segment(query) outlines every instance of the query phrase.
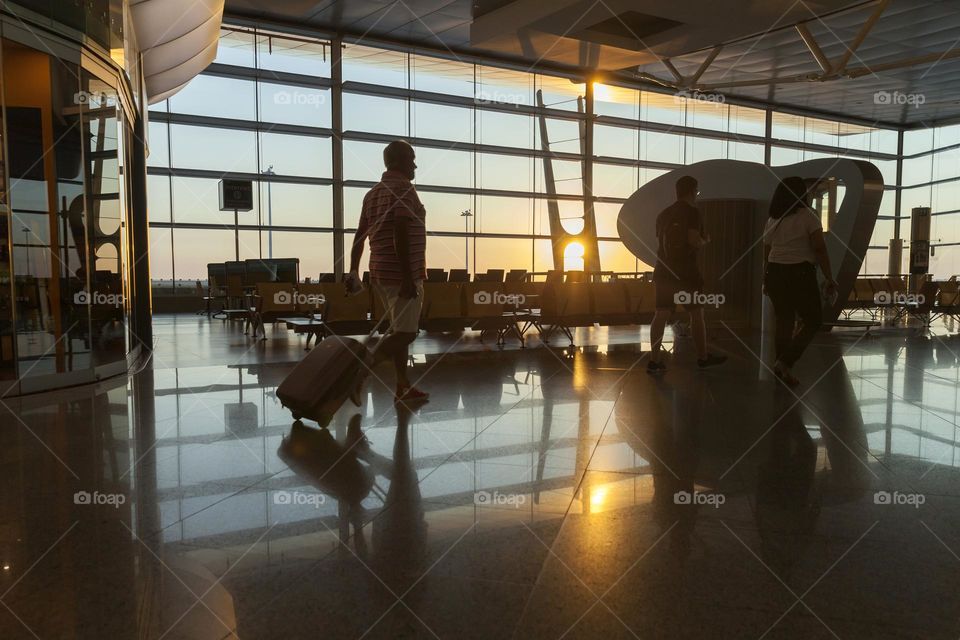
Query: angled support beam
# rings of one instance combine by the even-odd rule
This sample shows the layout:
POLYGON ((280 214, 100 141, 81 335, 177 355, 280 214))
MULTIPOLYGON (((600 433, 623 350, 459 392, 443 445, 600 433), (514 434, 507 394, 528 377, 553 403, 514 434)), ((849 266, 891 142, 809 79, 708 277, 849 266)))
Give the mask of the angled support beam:
POLYGON ((683 76, 679 72, 670 60, 671 59, 663 58, 661 61, 674 77, 677 83, 683 84, 684 80, 683 76))
MULTIPOLYGON (((943 60, 960 58, 960 46, 940 53, 933 53, 886 63, 873 65, 869 67, 859 67, 847 70, 843 76, 850 79, 885 71, 912 67, 930 63, 935 64, 943 60)), ((770 86, 803 82, 839 80, 839 76, 824 77, 810 74, 804 75, 720 83, 703 86, 702 90, 710 90, 749 86, 770 86)))
POLYGON ((721 50, 723 45, 718 45, 713 48, 701 64, 697 71, 690 79, 690 84, 695 85, 715 59, 721 50))
POLYGON ((810 52, 813 56, 820 67, 823 74, 828 74, 831 66, 829 61, 826 57, 808 28, 804 22, 795 26, 798 33, 810 52))
POLYGON ((862 26, 856 37, 850 45, 846 47, 846 51, 842 57, 833 68, 833 73, 838 75, 844 72, 849 61, 871 30, 887 7, 889 6, 890 0, 882 0, 868 19, 862 26))

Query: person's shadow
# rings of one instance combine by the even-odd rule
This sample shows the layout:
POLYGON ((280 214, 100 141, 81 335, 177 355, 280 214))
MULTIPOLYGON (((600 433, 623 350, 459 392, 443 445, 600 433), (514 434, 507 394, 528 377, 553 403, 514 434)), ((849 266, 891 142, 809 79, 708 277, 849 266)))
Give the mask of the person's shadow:
POLYGON ((372 519, 372 551, 370 559, 372 568, 398 595, 404 593, 423 573, 427 547, 427 528, 417 472, 411 460, 409 426, 412 410, 403 402, 395 404, 398 424, 394 443, 392 464, 383 471, 389 482, 382 510, 372 519))
POLYGON ((758 466, 755 507, 754 514, 761 542, 761 554, 767 564, 784 580, 789 580, 795 566, 799 562, 810 543, 820 512, 820 500, 815 485, 817 448, 804 423, 802 405, 780 383, 774 387, 774 413, 780 416, 758 446, 767 450, 758 466))
POLYGON ((337 499, 340 524, 340 540, 344 545, 352 541, 358 557, 369 564, 374 573, 397 594, 405 592, 422 574, 427 544, 427 530, 417 474, 411 460, 409 436, 409 426, 412 410, 404 403, 396 403, 397 426, 392 459, 375 452, 362 429, 362 416, 356 413, 350 419, 345 438, 337 440, 328 428, 318 429, 306 426, 300 421, 295 422, 278 449, 278 455, 295 473, 324 494, 337 499), (379 511, 365 508, 362 504, 373 493, 384 502, 379 511), (368 548, 364 528, 371 526, 372 550, 368 548), (377 482, 378 475, 390 483, 385 493, 377 482))
POLYGON ((304 425, 300 420, 293 423, 290 433, 284 437, 278 449, 278 455, 294 473, 325 495, 337 500, 341 542, 348 543, 351 537, 350 524, 354 530, 352 536, 356 544, 363 544, 362 531, 366 518, 366 512, 362 503, 375 488, 375 477, 374 466, 390 465, 390 461, 371 450, 362 431, 360 413, 350 418, 345 439, 337 440, 328 428, 315 428, 304 425))
POLYGON ((652 515, 662 531, 669 531, 669 545, 674 558, 683 563, 691 553, 691 539, 696 523, 698 507, 692 500, 696 484, 710 485, 710 481, 698 473, 706 425, 704 419, 708 404, 708 395, 703 382, 694 372, 677 369, 669 377, 655 378, 644 373, 634 372, 626 378, 615 413, 619 433, 628 445, 650 465, 653 479, 652 515))

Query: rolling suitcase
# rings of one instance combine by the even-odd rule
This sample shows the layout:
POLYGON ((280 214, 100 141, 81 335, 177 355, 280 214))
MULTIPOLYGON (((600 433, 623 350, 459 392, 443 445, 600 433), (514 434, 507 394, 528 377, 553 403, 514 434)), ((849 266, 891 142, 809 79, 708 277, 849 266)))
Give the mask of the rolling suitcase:
MULTIPOLYGON (((334 414, 348 397, 356 382, 366 348, 365 344, 352 338, 340 336, 329 336, 321 341, 298 363, 277 388, 276 394, 282 405, 291 410, 294 419, 307 418, 326 426, 334 414)), ((369 335, 373 335, 384 321, 386 314, 377 324, 369 335)))

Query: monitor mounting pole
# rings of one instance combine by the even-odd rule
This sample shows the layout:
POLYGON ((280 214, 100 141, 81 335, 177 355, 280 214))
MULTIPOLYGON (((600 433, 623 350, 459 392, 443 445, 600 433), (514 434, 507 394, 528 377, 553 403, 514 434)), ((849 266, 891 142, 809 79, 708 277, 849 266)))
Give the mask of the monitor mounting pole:
POLYGON ((235 242, 235 261, 239 261, 239 222, 238 209, 234 208, 234 220, 235 242))

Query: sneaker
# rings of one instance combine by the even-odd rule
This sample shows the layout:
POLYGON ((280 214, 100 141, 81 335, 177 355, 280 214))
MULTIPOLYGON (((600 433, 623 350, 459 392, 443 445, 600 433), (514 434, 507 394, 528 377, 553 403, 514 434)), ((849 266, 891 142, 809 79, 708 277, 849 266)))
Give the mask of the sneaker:
POLYGON ((702 369, 704 369, 720 365, 727 361, 727 356, 714 354, 708 354, 706 358, 697 360, 698 366, 702 369))
POLYGON ((664 373, 666 372, 667 368, 665 364, 650 360, 647 364, 647 373, 654 375, 664 373))
POLYGON ((396 393, 396 401, 415 402, 429 402, 429 393, 420 390, 413 386, 403 387, 398 386, 396 393))

